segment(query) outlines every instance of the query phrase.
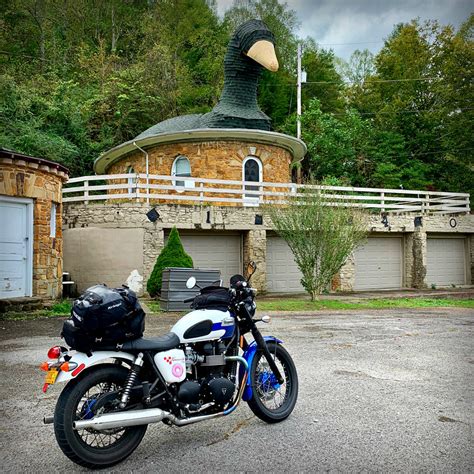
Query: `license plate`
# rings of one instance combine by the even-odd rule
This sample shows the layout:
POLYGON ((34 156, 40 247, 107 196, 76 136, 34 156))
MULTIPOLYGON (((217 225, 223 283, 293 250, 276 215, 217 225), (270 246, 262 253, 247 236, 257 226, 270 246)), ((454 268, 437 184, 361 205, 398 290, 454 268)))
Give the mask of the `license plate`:
POLYGON ((59 371, 55 369, 51 369, 46 373, 45 380, 45 384, 54 384, 59 373, 59 371))

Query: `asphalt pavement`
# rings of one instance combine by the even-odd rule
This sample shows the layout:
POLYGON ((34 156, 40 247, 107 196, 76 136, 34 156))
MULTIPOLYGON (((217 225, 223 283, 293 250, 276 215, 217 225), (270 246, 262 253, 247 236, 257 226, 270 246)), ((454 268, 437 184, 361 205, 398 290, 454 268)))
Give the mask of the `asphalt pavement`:
MULTIPOLYGON (((270 325, 263 326, 263 332, 283 339, 297 366, 300 388, 298 403, 289 419, 279 424, 268 425, 256 418, 244 402, 231 416, 180 428, 159 424, 150 426, 142 443, 132 456, 115 468, 114 472, 255 472, 260 471, 314 472, 318 471, 371 472, 421 471, 428 472, 473 472, 474 456, 472 428, 474 408, 474 312, 466 308, 333 312, 319 312, 313 315, 295 315, 275 316, 270 325)), ((56 445, 52 425, 42 425, 43 416, 52 414, 62 385, 52 386, 45 396, 41 391, 43 375, 38 369, 49 347, 59 342, 60 320, 49 319, 32 321, 0 321, 0 472, 83 472, 81 468, 70 462, 56 445)), ((157 335, 169 329, 173 321, 171 317, 153 316, 147 319, 147 335, 157 335)))

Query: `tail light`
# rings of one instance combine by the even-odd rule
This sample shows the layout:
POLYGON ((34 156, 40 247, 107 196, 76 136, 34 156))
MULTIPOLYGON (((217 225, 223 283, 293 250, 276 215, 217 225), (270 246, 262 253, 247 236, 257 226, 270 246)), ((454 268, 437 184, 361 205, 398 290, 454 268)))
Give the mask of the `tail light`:
POLYGON ((47 354, 47 357, 50 359, 58 359, 60 356, 62 351, 60 346, 54 346, 50 348, 47 354))

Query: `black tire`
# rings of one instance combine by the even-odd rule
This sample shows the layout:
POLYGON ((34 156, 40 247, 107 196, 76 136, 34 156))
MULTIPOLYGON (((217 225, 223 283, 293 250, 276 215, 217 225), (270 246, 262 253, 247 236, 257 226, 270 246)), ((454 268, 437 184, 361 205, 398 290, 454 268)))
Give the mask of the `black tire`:
POLYGON ((284 420, 290 415, 294 408, 298 397, 298 381, 297 372, 293 360, 287 351, 279 344, 272 342, 267 342, 267 346, 285 380, 282 385, 278 385, 262 351, 258 349, 251 364, 249 376, 251 381, 252 391, 252 398, 248 400, 248 404, 253 413, 262 420, 268 423, 276 423, 284 420))
MULTIPOLYGON (((103 439, 104 434, 93 430, 85 430, 77 431, 73 429, 72 424, 74 420, 80 419, 77 414, 77 410, 84 410, 86 402, 81 403, 83 397, 96 387, 100 387, 100 383, 106 386, 117 388, 123 386, 129 370, 119 365, 106 364, 92 369, 86 373, 79 379, 71 381, 62 392, 57 403, 54 415, 54 428, 57 441, 61 449, 68 458, 77 464, 92 469, 109 467, 122 461, 126 458, 137 448, 146 432, 147 425, 126 428, 121 430, 110 430, 105 436, 120 436, 107 447, 102 440, 103 447, 88 444, 89 436, 95 437, 97 445, 97 438, 103 439)), ((90 410, 92 398, 87 398, 88 405, 86 409, 90 410)), ((107 388, 101 393, 107 393, 107 388)), ((93 437, 91 444, 95 442, 93 437)))

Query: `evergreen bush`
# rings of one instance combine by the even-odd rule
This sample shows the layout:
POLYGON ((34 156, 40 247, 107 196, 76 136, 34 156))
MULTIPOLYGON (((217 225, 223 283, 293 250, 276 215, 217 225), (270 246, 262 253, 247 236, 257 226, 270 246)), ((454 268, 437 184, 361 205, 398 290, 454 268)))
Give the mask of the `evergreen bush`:
POLYGON ((147 290, 150 296, 156 296, 161 291, 162 283, 162 275, 163 269, 168 267, 187 268, 193 268, 193 260, 185 251, 181 242, 178 231, 174 226, 169 235, 168 240, 158 257, 152 272, 147 282, 147 290))

